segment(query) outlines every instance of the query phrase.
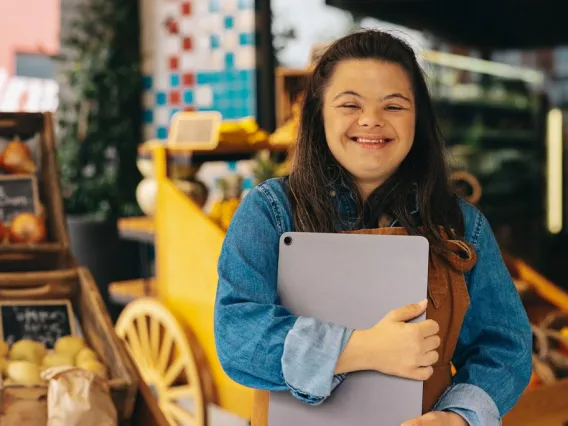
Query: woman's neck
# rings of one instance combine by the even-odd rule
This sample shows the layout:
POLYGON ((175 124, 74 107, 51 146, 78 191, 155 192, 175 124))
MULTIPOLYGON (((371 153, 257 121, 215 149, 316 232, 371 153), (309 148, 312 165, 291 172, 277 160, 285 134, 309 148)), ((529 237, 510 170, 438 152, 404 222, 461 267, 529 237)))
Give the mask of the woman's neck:
POLYGON ((357 184, 360 193, 363 200, 365 202, 370 195, 370 194, 378 188, 382 183, 372 182, 360 182, 360 180, 357 184))

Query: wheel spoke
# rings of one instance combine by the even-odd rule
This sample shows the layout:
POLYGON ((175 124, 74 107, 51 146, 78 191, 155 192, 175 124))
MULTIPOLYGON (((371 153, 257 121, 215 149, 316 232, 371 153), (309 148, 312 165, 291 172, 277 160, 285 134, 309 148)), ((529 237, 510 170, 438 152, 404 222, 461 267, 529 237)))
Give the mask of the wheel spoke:
POLYGON ((150 315, 150 344, 153 354, 153 358, 157 364, 159 358, 160 344, 160 325, 159 320, 150 315))
POLYGON ((147 365, 146 360, 142 353, 140 342, 138 336, 134 327, 129 327, 126 331, 126 337, 127 335, 129 345, 137 360, 141 369, 147 369, 147 365))
POLYGON ((160 348, 160 353, 157 365, 157 372, 162 375, 166 370, 168 361, 169 361, 173 347, 173 338, 172 334, 169 330, 165 329, 165 334, 164 339, 160 348))
POLYGON ((174 363, 170 366, 164 376, 163 381, 164 386, 169 386, 179 375, 184 367, 184 359, 180 356, 178 356, 174 363))
POLYGON ((140 341, 140 347, 142 354, 146 360, 149 367, 152 368, 155 366, 155 360, 150 346, 149 337, 149 333, 147 324, 147 320, 145 315, 139 317, 134 321, 137 326, 138 334, 140 341))
POLYGON ((171 415, 181 422, 185 426, 196 426, 196 417, 192 414, 186 411, 178 405, 170 402, 166 402, 165 404, 171 415))
POLYGON ((178 426, 179 424, 173 417, 170 413, 169 408, 169 404, 163 403, 159 403, 159 407, 162 412, 166 418, 167 421, 170 426, 178 426))
POLYGON ((186 398, 194 398, 196 394, 195 390, 193 386, 187 385, 183 385, 181 386, 171 387, 164 392, 164 397, 171 400, 174 400, 186 398))

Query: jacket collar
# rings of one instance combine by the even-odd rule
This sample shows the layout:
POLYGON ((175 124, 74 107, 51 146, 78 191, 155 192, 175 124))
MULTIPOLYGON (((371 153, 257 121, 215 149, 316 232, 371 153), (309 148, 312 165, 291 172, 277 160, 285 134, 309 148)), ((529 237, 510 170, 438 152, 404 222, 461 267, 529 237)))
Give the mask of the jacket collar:
MULTIPOLYGON (((357 213, 356 198, 352 191, 345 185, 341 183, 330 183, 328 186, 329 196, 336 200, 336 208, 338 209, 342 223, 337 225, 342 229, 350 229, 354 227, 359 220, 357 213)), ((415 193, 415 199, 414 208, 411 213, 413 216, 418 214, 420 210, 420 206, 418 198, 417 185, 414 185, 415 193)), ((394 219, 389 226, 393 227, 399 224, 398 220, 394 219)))

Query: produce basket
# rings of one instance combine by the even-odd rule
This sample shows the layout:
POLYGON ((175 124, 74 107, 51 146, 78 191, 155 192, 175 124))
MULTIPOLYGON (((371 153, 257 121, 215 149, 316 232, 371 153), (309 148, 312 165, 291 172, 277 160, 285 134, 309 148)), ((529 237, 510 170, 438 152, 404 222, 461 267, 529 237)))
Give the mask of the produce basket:
MULTIPOLYGON (((138 388, 138 375, 123 345, 114 332, 113 325, 94 281, 88 270, 83 268, 46 272, 12 273, 0 274, 0 303, 19 301, 38 303, 53 299, 65 299, 70 301, 75 318, 78 333, 106 367, 112 399, 116 407, 120 425, 128 425, 132 416, 138 388)), ((42 384, 33 386, 24 386, 20 384, 7 384, 5 379, 0 385, 0 424, 24 426, 45 426, 47 419, 47 386, 42 384)))
POLYGON ((55 156, 55 145, 52 113, 0 113, 0 222, 0 272, 17 271, 36 271, 62 269, 70 266, 69 242, 62 201, 57 164, 55 156), (33 167, 18 167, 22 151, 10 153, 11 169, 5 166, 8 147, 13 146, 15 142, 21 142, 29 152, 33 167), (14 219, 18 213, 33 213, 33 218, 28 217, 17 225, 14 219), (45 238, 26 238, 26 233, 40 234, 43 226, 45 238), (9 234, 15 237, 10 239, 9 234))

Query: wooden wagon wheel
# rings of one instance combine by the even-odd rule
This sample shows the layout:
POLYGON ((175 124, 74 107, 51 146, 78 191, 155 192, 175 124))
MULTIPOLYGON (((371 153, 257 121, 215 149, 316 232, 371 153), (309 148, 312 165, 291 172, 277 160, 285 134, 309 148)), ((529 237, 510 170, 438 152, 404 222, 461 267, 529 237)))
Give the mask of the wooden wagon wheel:
POLYGON ((206 426, 206 402, 197 362, 184 330, 174 316, 157 299, 141 298, 127 305, 119 317, 115 328, 119 337, 124 340, 126 347, 137 366, 143 379, 158 399, 158 404, 171 426, 206 426))

